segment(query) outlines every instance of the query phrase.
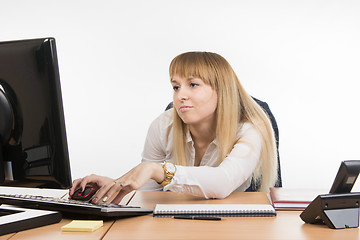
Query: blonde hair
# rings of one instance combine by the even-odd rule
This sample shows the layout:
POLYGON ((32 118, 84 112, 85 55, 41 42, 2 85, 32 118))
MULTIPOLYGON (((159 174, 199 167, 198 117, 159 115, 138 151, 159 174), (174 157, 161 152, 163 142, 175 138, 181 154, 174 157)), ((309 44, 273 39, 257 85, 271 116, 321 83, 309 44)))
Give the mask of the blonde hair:
MULTIPOLYGON (((220 164, 231 151, 235 144, 241 142, 241 139, 236 139, 237 131, 239 124, 247 122, 252 123, 261 136, 262 140, 262 147, 259 162, 253 174, 253 181, 259 191, 268 191, 270 186, 274 186, 277 179, 277 157, 276 144, 273 129, 268 116, 264 111, 243 88, 229 63, 221 56, 215 53, 205 52, 188 52, 179 55, 172 60, 169 69, 170 80, 176 75, 182 77, 198 77, 211 86, 217 92, 218 98, 218 103, 216 111, 217 122, 216 127, 216 138, 219 145, 219 151, 218 164, 220 164)), ((187 165, 185 154, 185 143, 187 126, 174 110, 173 131, 173 152, 175 160, 179 165, 187 165)))

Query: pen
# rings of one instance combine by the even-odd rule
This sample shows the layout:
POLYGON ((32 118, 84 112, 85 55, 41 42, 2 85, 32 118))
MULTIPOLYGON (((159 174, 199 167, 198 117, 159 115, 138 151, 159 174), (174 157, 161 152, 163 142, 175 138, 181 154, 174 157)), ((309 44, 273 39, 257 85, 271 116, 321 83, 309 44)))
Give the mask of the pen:
POLYGON ((199 220, 207 220, 216 221, 220 221, 221 219, 220 217, 216 217, 204 216, 173 216, 174 219, 184 219, 199 220))

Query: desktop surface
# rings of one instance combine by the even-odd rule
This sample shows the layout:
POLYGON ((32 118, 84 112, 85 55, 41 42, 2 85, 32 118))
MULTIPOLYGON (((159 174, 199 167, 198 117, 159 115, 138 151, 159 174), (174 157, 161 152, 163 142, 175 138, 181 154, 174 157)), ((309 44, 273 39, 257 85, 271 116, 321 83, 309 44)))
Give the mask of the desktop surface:
MULTIPOLYGON (((324 225, 305 224, 299 217, 301 211, 278 211, 277 217, 225 217, 220 221, 189 220, 166 218, 156 218, 150 215, 120 219, 112 221, 105 221, 103 227, 96 231, 87 233, 75 232, 61 232, 61 227, 74 219, 63 219, 60 223, 7 235, 1 236, 0 240, 7 239, 15 240, 20 239, 34 239, 38 240, 45 239, 59 239, 63 240, 70 239, 102 239, 106 240, 115 239, 251 239, 342 239, 351 240, 360 238, 359 228, 344 229, 338 230, 331 229, 324 225)), ((170 192, 136 192, 134 196, 128 200, 128 204, 140 206, 153 209, 157 203, 166 204, 182 204, 191 203, 222 204, 231 203, 248 204, 267 204, 269 201, 266 193, 254 192, 234 193, 225 199, 206 200, 188 195, 184 195, 170 192)))
MULTIPOLYGON (((118 239, 251 239, 338 239, 360 239, 359 228, 338 230, 330 229, 325 225, 321 225, 305 224, 299 217, 301 211, 278 211, 276 217, 226 217, 219 221, 186 220, 167 218, 155 218, 150 215, 148 216, 137 217, 136 221, 129 219, 125 219, 121 221, 116 221, 103 240, 118 239)), ((232 193, 227 199, 205 200, 187 195, 168 192, 138 192, 132 199, 132 204, 140 204, 141 206, 154 207, 157 203, 166 204, 191 203, 221 204, 226 203, 230 204, 234 203, 245 204, 268 204, 269 200, 266 193, 258 192, 238 192, 232 193)))

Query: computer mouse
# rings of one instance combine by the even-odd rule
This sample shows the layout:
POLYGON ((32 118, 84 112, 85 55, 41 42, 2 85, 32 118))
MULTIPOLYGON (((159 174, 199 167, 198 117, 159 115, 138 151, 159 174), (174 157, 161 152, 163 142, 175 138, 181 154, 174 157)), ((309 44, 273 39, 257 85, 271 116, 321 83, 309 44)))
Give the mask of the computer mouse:
POLYGON ((72 194, 71 199, 85 201, 89 201, 91 198, 97 191, 95 188, 88 186, 86 187, 85 188, 83 192, 81 188, 80 188, 76 190, 75 191, 73 195, 72 194))

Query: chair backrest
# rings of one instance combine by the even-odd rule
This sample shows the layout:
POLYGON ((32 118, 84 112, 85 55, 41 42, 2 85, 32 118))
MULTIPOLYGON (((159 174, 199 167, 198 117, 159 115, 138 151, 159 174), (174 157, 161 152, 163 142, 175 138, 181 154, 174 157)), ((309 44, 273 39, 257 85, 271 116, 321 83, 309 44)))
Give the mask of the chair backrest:
MULTIPOLYGON (((282 187, 282 181, 280 164, 279 147, 279 132, 278 128, 277 123, 274 116, 271 111, 267 103, 253 97, 253 98, 262 108, 267 114, 269 116, 274 132, 276 143, 277 150, 278 170, 278 177, 275 187, 282 187)), ((245 191, 256 191, 258 190, 253 182, 252 181, 251 186, 245 191)), ((165 111, 170 109, 173 107, 173 103, 171 101, 167 106, 165 110, 165 111)))
MULTIPOLYGON (((267 114, 269 116, 274 132, 276 143, 277 152, 278 168, 278 177, 275 187, 282 187, 281 169, 280 166, 279 146, 279 133, 278 126, 276 120, 269 107, 267 103, 253 97, 253 98, 262 108, 267 114)), ((258 190, 252 181, 251 186, 245 191, 256 191, 258 190)))

